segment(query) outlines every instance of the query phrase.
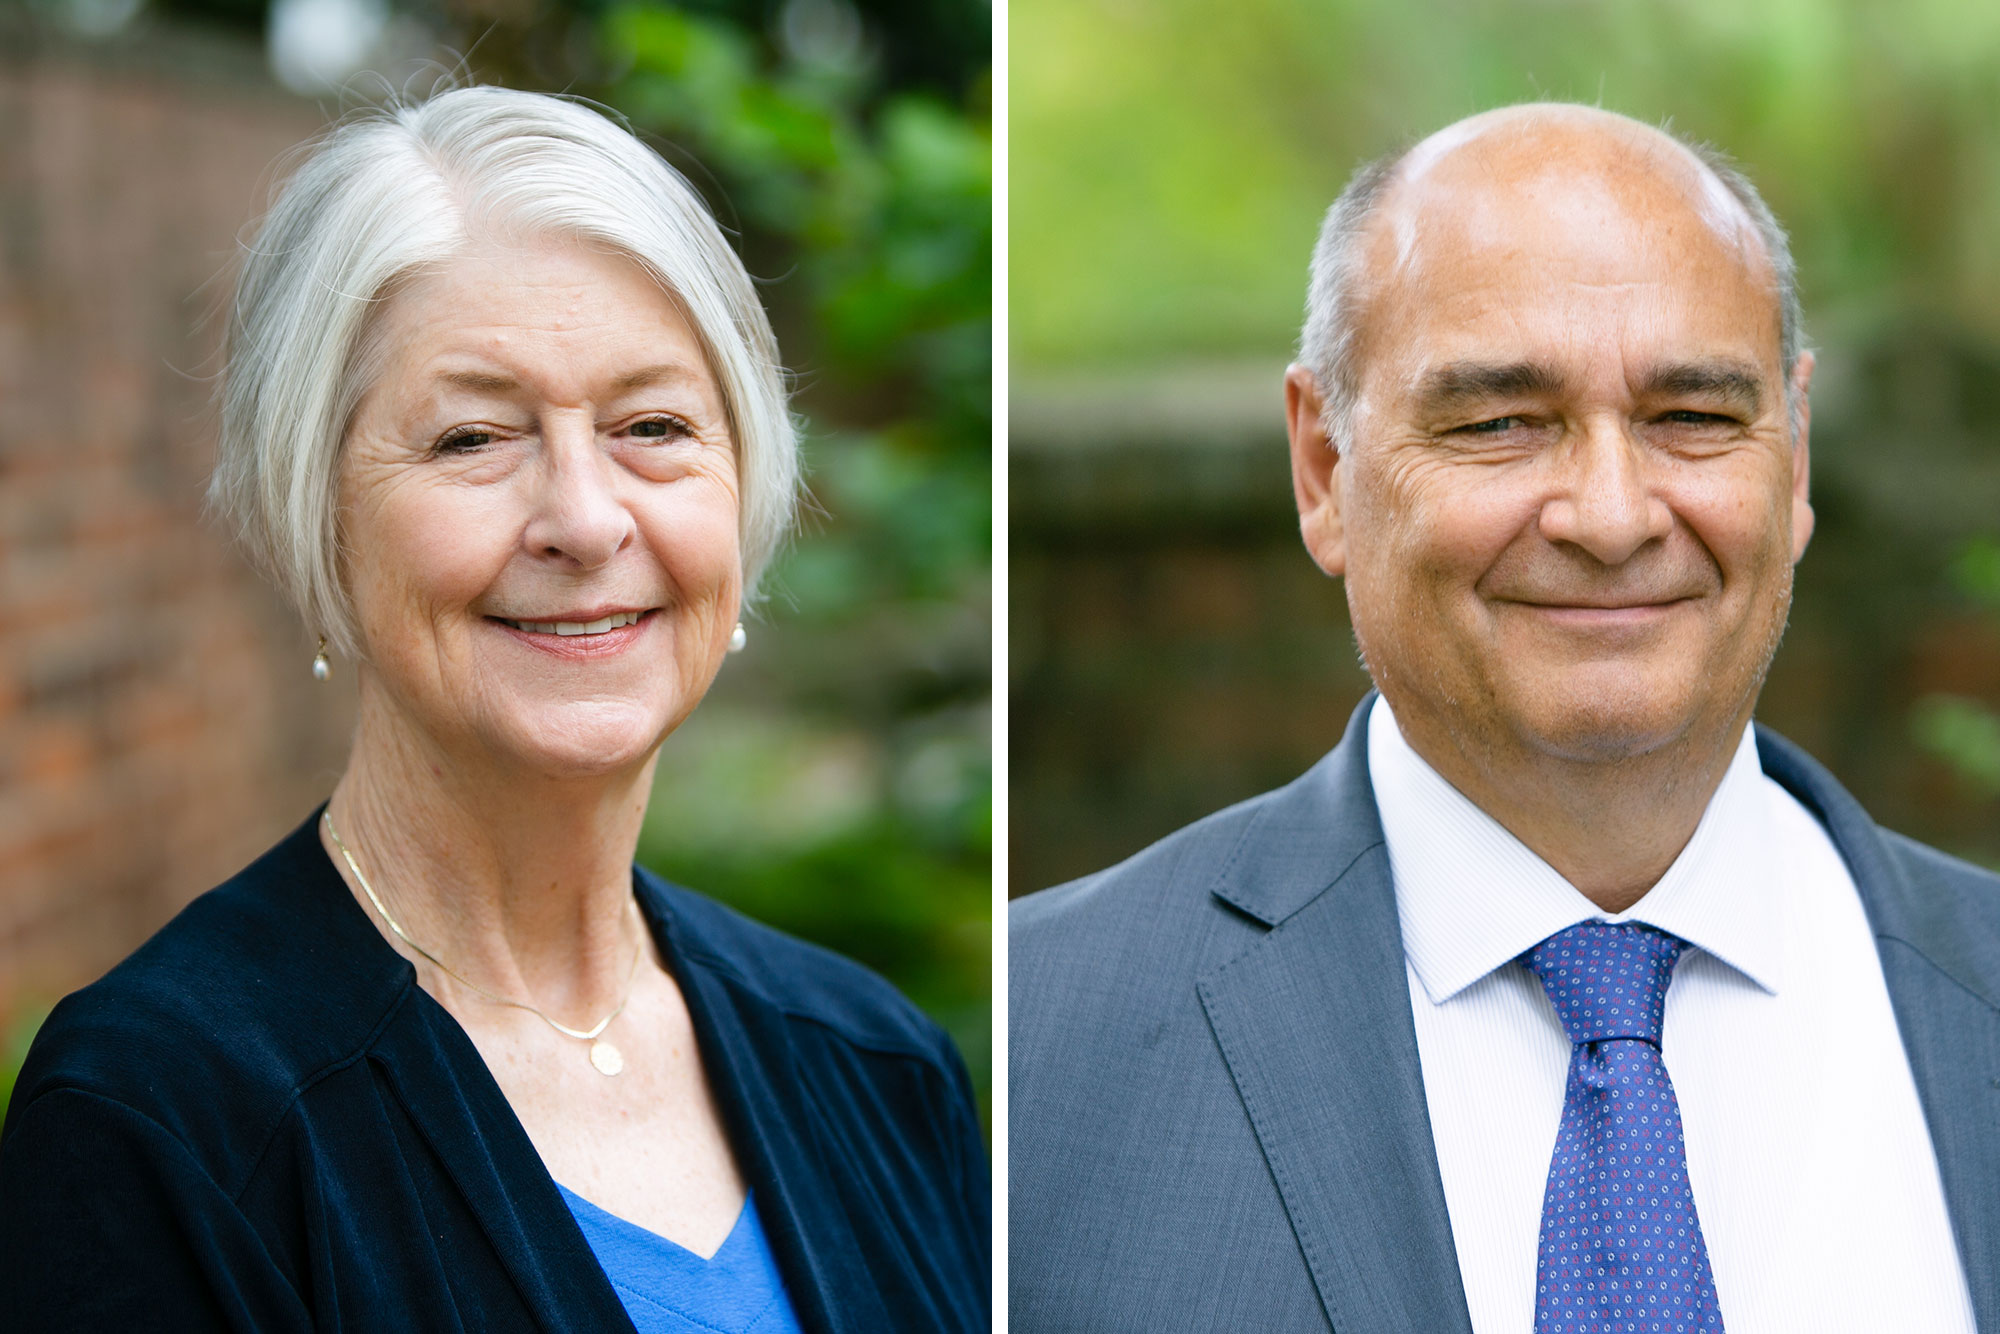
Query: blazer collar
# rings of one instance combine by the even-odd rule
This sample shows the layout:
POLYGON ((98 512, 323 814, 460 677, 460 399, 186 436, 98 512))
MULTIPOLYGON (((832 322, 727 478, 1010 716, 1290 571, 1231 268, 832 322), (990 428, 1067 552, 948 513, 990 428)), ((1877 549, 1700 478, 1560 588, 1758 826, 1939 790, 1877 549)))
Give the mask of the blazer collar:
POLYGON ((2000 962, 2000 903, 1986 886, 1974 887, 1970 872, 1915 844, 1898 849, 1828 772, 1791 743, 1760 726, 1757 737, 1763 769, 1819 817, 1850 870, 1874 933, 1896 1019, 1926 1118, 1963 1267, 1980 1330, 2000 1329, 2000 962), (1934 858, 1939 874, 1923 875, 1919 867, 1934 858))
POLYGON ((1806 806, 1826 828, 1854 877, 1877 940, 1898 942, 1921 954, 1933 967, 1989 1007, 2000 1011, 2000 951, 1995 951, 1992 930, 2000 921, 2000 904, 1972 903, 1929 882, 1919 886, 1908 874, 1905 861, 1891 857, 1886 835, 1830 773, 1797 746, 1761 725, 1756 730, 1759 758, 1765 773, 1806 806))
POLYGON ((1424 1098, 1389 866, 1368 779, 1366 733, 1370 696, 1356 712, 1340 745, 1304 777, 1263 803, 1229 855, 1212 891, 1218 899, 1272 928, 1246 950, 1198 979, 1198 992, 1332 1327, 1346 1334, 1381 1334, 1418 1329, 1434 1334, 1471 1334, 1424 1098))
POLYGON ((1277 927, 1341 880, 1363 856, 1381 849, 1384 840, 1368 773, 1367 717, 1377 693, 1371 690, 1352 714, 1341 742, 1302 777, 1272 795, 1245 827, 1212 889, 1218 898, 1268 926, 1277 927))

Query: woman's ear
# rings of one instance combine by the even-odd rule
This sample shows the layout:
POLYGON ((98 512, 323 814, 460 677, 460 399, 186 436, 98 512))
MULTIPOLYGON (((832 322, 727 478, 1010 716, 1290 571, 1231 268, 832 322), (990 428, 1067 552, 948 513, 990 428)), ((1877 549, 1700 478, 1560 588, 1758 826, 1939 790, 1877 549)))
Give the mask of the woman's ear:
POLYGON ((1337 471, 1341 456, 1326 430, 1324 404, 1316 378, 1310 370, 1296 363, 1288 368, 1285 380, 1285 398, 1294 488, 1303 542, 1318 566, 1331 577, 1344 574, 1345 550, 1337 471))

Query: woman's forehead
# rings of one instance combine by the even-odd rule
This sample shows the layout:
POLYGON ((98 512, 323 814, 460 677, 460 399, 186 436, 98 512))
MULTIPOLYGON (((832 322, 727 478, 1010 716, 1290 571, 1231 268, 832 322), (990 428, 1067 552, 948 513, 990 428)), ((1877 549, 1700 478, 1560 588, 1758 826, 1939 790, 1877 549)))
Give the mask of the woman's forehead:
POLYGON ((562 389, 596 395, 652 388, 717 391, 700 339, 677 302, 644 267, 623 256, 568 243, 552 242, 541 245, 473 248, 402 283, 378 313, 378 380, 393 379, 407 392, 502 395, 562 389))

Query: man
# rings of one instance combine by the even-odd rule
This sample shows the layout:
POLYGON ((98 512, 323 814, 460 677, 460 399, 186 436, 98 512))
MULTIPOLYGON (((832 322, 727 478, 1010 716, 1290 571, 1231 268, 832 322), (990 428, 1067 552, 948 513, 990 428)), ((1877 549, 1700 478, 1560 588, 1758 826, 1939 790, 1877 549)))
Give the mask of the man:
POLYGON ((1316 255, 1302 358, 1285 380, 1295 490, 1308 551, 1344 583, 1359 644, 1377 687, 1334 752, 1293 785, 1199 822, 1114 869, 1016 904, 1011 945, 1010 1316, 1015 1330, 1404 1331, 2000 1331, 2000 879, 1876 828, 1822 768, 1749 720, 1789 609, 1792 569, 1808 544, 1808 385, 1785 237, 1743 177, 1661 133, 1594 108, 1542 105, 1478 115, 1359 175, 1329 213, 1316 255))

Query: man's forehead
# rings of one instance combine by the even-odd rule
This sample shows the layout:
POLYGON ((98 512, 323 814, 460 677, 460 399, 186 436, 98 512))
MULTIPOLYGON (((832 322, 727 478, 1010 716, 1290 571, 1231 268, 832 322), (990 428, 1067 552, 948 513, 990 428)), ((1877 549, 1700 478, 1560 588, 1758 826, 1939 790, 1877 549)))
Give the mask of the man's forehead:
POLYGON ((1753 268, 1767 263, 1754 223, 1744 205, 1692 151, 1663 132, 1613 112, 1565 104, 1534 104, 1481 113, 1436 132, 1403 155, 1382 206, 1369 265, 1379 280, 1412 262, 1427 233, 1445 232, 1453 245, 1478 240, 1489 223, 1503 223, 1553 208, 1594 209, 1608 217, 1642 219, 1662 227, 1699 227, 1753 268))
POLYGON ((1512 108, 1472 118, 1434 134, 1403 157, 1363 241, 1354 326, 1359 364, 1403 382, 1422 366, 1457 361, 1551 361, 1589 355, 1591 348, 1635 365, 1685 361, 1692 357, 1778 353, 1783 322, 1774 270, 1748 209, 1696 154, 1660 131, 1594 108, 1555 105, 1512 108))

